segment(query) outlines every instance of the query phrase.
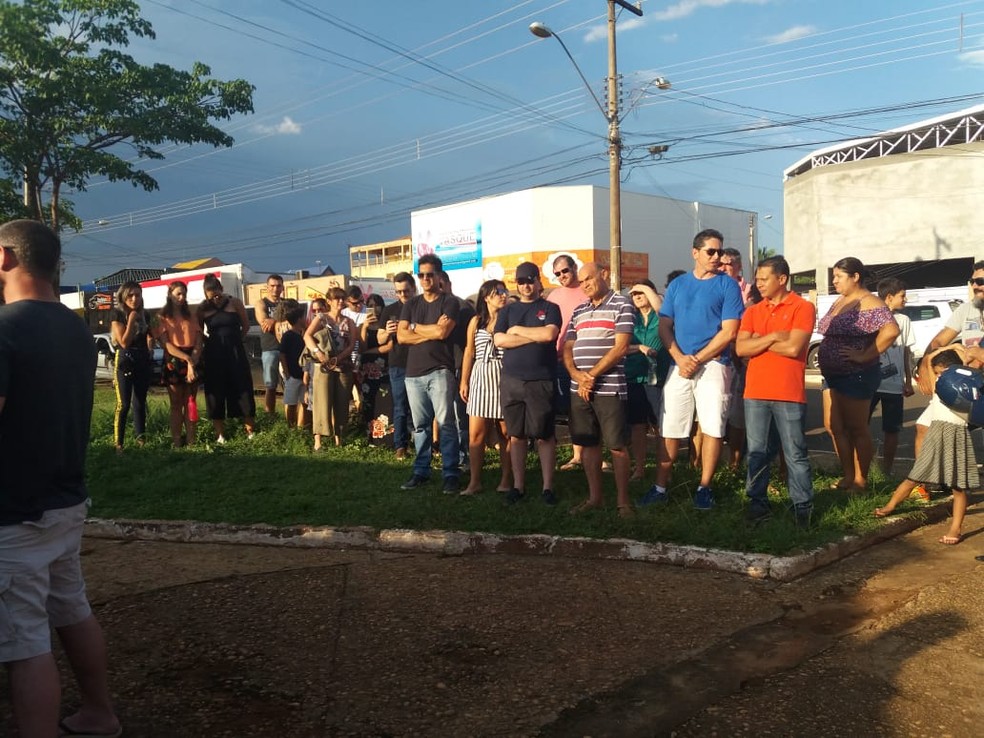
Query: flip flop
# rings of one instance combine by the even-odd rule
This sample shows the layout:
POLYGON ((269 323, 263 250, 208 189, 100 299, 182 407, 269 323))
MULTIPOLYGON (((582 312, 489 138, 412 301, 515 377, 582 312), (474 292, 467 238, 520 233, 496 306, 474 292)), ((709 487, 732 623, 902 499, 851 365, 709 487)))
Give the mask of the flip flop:
POLYGON ((874 511, 874 516, 877 518, 883 518, 887 517, 891 515, 895 512, 894 510, 890 511, 886 511, 882 508, 876 508, 874 511))
POLYGON ((75 730, 69 727, 64 721, 59 721, 59 731, 62 736, 70 736, 76 738, 120 738, 123 734, 123 729, 121 724, 115 732, 107 733, 96 733, 84 730, 75 730))
POLYGON ((962 535, 953 536, 951 535, 944 535, 939 539, 939 543, 945 545, 956 545, 960 543, 962 539, 962 535))
POLYGON ((559 470, 564 471, 570 471, 581 468, 581 464, 579 461, 575 461, 571 460, 559 467, 559 470))

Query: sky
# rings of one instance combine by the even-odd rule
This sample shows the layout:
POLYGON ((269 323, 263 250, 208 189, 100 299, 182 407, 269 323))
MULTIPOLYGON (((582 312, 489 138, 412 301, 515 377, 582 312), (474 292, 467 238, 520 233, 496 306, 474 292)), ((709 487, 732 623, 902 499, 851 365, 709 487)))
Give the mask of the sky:
MULTIPOLYGON (((195 61, 206 63, 218 79, 244 78, 255 85, 254 114, 218 123, 236 140, 231 149, 162 145, 165 160, 145 163, 160 188, 150 194, 126 184, 92 180, 86 191, 67 194, 84 224, 82 232, 64 234, 65 284, 83 283, 126 267, 167 267, 187 259, 214 257, 262 272, 324 268, 348 272, 348 247, 409 235, 410 211, 549 183, 607 185, 606 120, 555 38, 535 38, 527 27, 538 20, 559 34, 599 100, 605 100, 607 67, 606 0, 376 0, 333 4, 301 0, 139 0, 157 38, 134 40, 127 51, 140 61, 189 69, 195 61)), ((616 28, 622 93, 623 189, 754 211, 760 215, 759 245, 781 251, 783 239, 782 171, 812 150, 984 103, 984 1, 896 0, 890 3, 840 0, 648 0, 640 17, 621 10, 616 28), (654 145, 670 146, 660 159, 648 154, 654 145), (668 91, 652 83, 660 75, 672 83, 668 91)))

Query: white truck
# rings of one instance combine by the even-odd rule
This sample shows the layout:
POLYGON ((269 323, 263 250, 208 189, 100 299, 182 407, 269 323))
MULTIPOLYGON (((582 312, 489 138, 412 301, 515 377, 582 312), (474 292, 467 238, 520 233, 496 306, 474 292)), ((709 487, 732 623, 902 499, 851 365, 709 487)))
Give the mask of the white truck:
MULTIPOLYGON (((955 308, 969 297, 967 286, 949 288, 931 288, 907 290, 907 305, 900 311, 910 318, 916 344, 913 350, 914 360, 920 359, 925 348, 944 326, 955 308)), ((811 338, 807 360, 807 369, 818 369, 818 350, 822 335, 814 331, 811 338)), ((817 296, 817 321, 824 316, 839 295, 817 296)))

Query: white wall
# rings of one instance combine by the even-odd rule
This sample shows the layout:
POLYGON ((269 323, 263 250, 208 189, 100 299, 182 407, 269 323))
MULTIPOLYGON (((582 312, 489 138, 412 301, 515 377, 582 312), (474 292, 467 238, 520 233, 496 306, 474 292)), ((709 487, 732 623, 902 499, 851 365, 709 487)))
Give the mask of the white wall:
POLYGON ((984 187, 984 144, 970 144, 827 166, 791 178, 784 183, 785 254, 793 272, 816 270, 821 276, 819 288, 824 290, 826 269, 844 256, 855 256, 867 264, 912 262, 981 255, 979 240, 984 228, 984 209, 980 206, 984 187))

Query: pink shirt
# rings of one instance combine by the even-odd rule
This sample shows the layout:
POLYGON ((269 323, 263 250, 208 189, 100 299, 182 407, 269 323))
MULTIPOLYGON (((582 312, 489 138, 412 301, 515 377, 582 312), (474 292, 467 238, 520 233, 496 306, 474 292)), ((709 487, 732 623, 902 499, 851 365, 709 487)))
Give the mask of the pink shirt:
POLYGON ((558 356, 561 356, 562 347, 574 311, 577 306, 587 301, 587 297, 580 286, 573 288, 559 287, 550 292, 545 299, 557 305, 561 313, 562 323, 557 342, 557 348, 558 356))

